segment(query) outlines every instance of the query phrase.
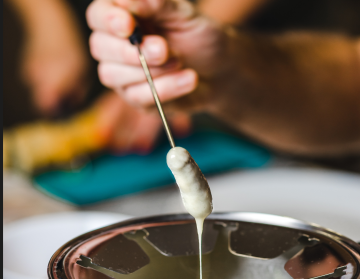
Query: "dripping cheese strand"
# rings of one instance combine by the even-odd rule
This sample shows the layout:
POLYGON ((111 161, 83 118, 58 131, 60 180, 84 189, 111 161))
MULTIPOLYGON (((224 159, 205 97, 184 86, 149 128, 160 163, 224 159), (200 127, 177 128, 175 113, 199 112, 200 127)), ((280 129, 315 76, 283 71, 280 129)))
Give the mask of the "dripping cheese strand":
POLYGON ((205 219, 212 211, 212 195, 207 181, 200 169, 187 150, 181 147, 174 147, 167 153, 167 163, 174 176, 179 187, 183 203, 187 211, 195 218, 199 240, 199 250, 200 272, 200 279, 202 278, 202 248, 201 250, 203 225, 205 219))

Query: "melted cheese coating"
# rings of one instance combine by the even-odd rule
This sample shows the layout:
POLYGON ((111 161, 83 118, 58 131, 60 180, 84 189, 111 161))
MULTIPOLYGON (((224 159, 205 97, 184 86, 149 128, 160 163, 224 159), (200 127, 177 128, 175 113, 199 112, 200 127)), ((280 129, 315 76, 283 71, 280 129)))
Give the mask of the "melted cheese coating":
POLYGON ((167 155, 167 163, 175 178, 180 190, 185 209, 195 218, 199 240, 200 273, 200 278, 202 278, 202 238, 203 224, 205 219, 212 211, 212 195, 207 181, 196 163, 187 150, 181 147, 175 147, 170 150, 167 155))

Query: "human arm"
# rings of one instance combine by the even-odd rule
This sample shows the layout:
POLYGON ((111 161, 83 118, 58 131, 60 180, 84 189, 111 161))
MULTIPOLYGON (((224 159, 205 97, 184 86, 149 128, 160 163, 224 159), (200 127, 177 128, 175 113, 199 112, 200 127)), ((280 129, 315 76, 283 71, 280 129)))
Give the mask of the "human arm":
POLYGON ((237 25, 242 23, 256 10, 270 0, 244 0, 240 1, 236 0, 201 0, 198 4, 198 8, 200 12, 204 15, 209 17, 219 22, 224 24, 228 24, 237 25))
POLYGON ((19 17, 24 28, 24 39, 22 49, 21 64, 22 76, 25 82, 29 87, 34 101, 36 105, 42 113, 49 115, 57 114, 64 102, 71 105, 75 105, 82 101, 85 96, 87 89, 86 80, 90 57, 89 57, 85 40, 80 29, 80 25, 72 9, 65 0, 34 0, 30 1, 26 0, 7 0, 19 17))
POLYGON ((238 34, 234 37, 234 61, 238 62, 233 66, 234 72, 221 84, 227 86, 228 90, 215 89, 219 92, 223 91, 224 95, 212 103, 209 110, 241 131, 275 149, 289 153, 308 156, 335 156, 360 154, 360 55, 359 40, 354 39, 339 35, 302 33, 296 32, 273 36, 238 34))
POLYGON ((334 156, 360 152, 360 57, 359 42, 354 39, 339 35, 300 33, 290 33, 278 35, 261 35, 250 33, 239 33, 223 26, 197 13, 193 6, 185 1, 134 1, 118 0, 114 2, 97 0, 88 8, 88 20, 90 27, 95 30, 90 41, 93 56, 100 61, 99 74, 104 84, 115 89, 134 105, 141 106, 152 104, 151 96, 137 58, 136 49, 128 43, 127 37, 132 33, 135 23, 128 10, 146 22, 148 26, 161 27, 161 36, 151 35, 145 36, 142 48, 153 72, 155 85, 163 102, 174 101, 167 104, 168 109, 187 111, 192 108, 210 112, 223 119, 242 132, 272 148, 290 153, 313 156, 334 156), (175 56, 179 64, 171 68, 167 68, 168 59, 175 56), (116 18, 123 20, 117 30, 109 21, 116 18), (159 49, 157 53, 152 53, 150 47, 159 49))

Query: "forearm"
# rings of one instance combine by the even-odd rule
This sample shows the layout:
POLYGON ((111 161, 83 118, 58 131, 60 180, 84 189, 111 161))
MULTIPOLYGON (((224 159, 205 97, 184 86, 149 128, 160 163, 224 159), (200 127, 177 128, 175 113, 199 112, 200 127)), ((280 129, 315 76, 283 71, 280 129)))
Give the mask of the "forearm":
POLYGON ((227 121, 240 130, 268 145, 278 150, 305 155, 332 155, 360 152, 360 56, 359 43, 351 39, 339 36, 303 34, 292 33, 279 36, 267 36, 239 35, 231 38, 232 58, 236 63, 232 65, 232 71, 227 76, 228 82, 221 82, 226 88, 217 88, 217 92, 225 92, 218 96, 210 110, 215 114, 227 121))
POLYGON ((240 1, 236 0, 225 0, 221 1, 215 0, 201 0, 198 4, 198 8, 201 13, 219 22, 225 24, 240 24, 244 22, 251 14, 268 0, 244 0, 240 1))

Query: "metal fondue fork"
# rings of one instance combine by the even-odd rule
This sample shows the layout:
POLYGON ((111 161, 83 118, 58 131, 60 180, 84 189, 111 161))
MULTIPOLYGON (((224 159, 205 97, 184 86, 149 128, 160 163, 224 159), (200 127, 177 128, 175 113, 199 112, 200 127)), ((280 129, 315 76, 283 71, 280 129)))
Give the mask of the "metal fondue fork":
POLYGON ((141 51, 140 46, 141 43, 143 38, 142 33, 139 26, 136 26, 136 27, 133 33, 129 38, 130 42, 137 47, 139 55, 139 58, 147 79, 149 85, 155 102, 161 118, 171 147, 173 148, 175 147, 175 143, 170 129, 160 101, 155 87, 153 81, 152 77, 149 70, 147 63, 144 56, 141 51))

